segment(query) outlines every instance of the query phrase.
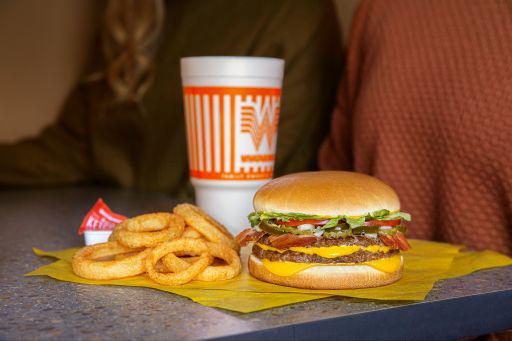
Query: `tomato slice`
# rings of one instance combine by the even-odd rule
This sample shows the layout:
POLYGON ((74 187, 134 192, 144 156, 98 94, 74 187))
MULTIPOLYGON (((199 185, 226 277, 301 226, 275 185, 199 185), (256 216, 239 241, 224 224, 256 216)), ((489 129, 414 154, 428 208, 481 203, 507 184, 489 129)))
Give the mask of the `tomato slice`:
POLYGON ((310 224, 318 226, 327 224, 328 221, 329 223, 329 219, 323 219, 325 220, 317 219, 306 219, 302 220, 292 220, 285 222, 281 221, 277 222, 282 225, 290 226, 295 227, 304 224, 310 224))
POLYGON ((395 220, 375 220, 365 221, 365 226, 396 226, 401 224, 401 219, 397 219, 395 220))

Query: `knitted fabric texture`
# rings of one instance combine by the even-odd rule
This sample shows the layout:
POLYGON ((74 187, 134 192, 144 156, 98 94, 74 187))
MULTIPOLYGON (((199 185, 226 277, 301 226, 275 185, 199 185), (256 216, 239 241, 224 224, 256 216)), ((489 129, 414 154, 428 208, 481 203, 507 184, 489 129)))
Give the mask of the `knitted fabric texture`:
POLYGON ((331 131, 320 150, 319 163, 321 169, 349 169, 374 175, 390 184, 399 194, 403 210, 412 214, 413 220, 409 225, 408 236, 466 244, 477 249, 489 249, 512 254, 512 1, 479 0, 467 1, 462 0, 428 1, 395 0, 391 1, 364 1, 355 16, 348 48, 348 64, 338 97, 338 103, 333 115, 331 131))

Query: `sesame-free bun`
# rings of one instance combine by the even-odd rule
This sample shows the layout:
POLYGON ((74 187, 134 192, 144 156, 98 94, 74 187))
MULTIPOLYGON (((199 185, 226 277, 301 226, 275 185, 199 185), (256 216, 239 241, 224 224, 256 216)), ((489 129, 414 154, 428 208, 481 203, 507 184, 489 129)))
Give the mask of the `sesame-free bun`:
POLYGON ((263 281, 276 284, 290 287, 310 289, 346 289, 367 288, 381 286, 393 283, 402 278, 403 264, 403 257, 402 260, 402 265, 397 271, 390 273, 383 272, 366 265, 315 266, 299 272, 290 276, 279 276, 267 270, 260 259, 251 254, 248 261, 249 272, 256 278, 263 281))
POLYGON ((253 204, 256 212, 295 213, 299 213, 329 217, 342 215, 353 216, 359 216, 383 209, 397 212, 400 208, 400 203, 397 195, 393 189, 382 181, 374 177, 360 173, 340 171, 319 171, 317 172, 307 172, 291 174, 274 179, 259 189, 254 197, 253 204))

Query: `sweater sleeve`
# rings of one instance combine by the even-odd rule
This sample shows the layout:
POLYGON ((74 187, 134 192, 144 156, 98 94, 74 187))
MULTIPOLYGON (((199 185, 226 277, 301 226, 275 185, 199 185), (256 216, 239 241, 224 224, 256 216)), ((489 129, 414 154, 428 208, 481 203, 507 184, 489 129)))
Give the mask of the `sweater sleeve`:
POLYGON ((55 123, 44 129, 39 136, 22 140, 11 144, 0 144, 0 188, 18 187, 63 185, 84 182, 91 178, 91 172, 88 142, 87 107, 87 94, 84 85, 79 85, 71 94, 66 102, 58 119, 55 123))

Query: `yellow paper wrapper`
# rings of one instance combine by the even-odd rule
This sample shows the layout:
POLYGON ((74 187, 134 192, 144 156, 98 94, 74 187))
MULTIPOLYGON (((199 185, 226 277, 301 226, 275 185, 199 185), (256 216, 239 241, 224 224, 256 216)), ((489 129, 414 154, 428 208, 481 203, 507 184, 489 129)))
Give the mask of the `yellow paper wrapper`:
MULTIPOLYGON (((390 285, 375 288, 344 290, 314 290, 290 288, 259 281, 250 276, 245 265, 241 275, 232 280, 216 282, 204 282, 196 281, 177 287, 169 287, 156 284, 143 275, 119 280, 99 281, 88 280, 76 276, 72 271, 70 261, 76 248, 59 251, 47 252, 34 248, 35 253, 41 256, 48 256, 61 259, 51 264, 46 265, 28 274, 28 276, 45 275, 59 280, 85 284, 139 286, 161 290, 184 296, 204 305, 242 312, 250 312, 327 297, 334 295, 377 300, 423 300, 438 280, 465 275, 478 270, 495 267, 512 265, 512 258, 491 251, 477 252, 461 252, 462 246, 417 240, 410 240, 412 249, 404 254, 404 274, 402 279, 390 285)), ((242 253, 242 257, 245 262, 250 251, 247 247, 242 253)))
POLYGON ((456 255, 449 270, 442 276, 442 279, 453 278, 463 276, 479 270, 496 267, 500 267, 512 265, 512 258, 493 251, 484 251, 480 252, 462 252, 456 255))
POLYGON ((145 276, 139 276, 123 279, 103 281, 83 279, 72 272, 71 261, 73 255, 78 248, 73 248, 57 251, 44 251, 33 247, 34 253, 40 256, 46 256, 60 259, 50 264, 42 266, 34 271, 26 274, 26 276, 48 276, 55 279, 68 282, 97 285, 112 285, 146 287, 168 292, 183 296, 203 305, 211 307, 215 307, 245 313, 253 312, 286 305, 314 300, 324 298, 331 295, 319 294, 280 294, 260 292, 236 292, 225 290, 212 290, 190 289, 184 288, 183 286, 177 287, 162 286, 150 280, 145 276))

